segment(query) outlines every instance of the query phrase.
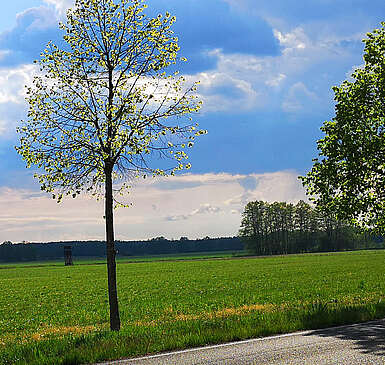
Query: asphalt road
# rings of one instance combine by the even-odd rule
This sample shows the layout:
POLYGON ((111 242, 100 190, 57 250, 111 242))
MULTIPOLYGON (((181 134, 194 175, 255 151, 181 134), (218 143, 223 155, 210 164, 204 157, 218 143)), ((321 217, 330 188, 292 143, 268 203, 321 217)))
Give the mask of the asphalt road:
POLYGON ((357 364, 361 365, 368 364, 372 365, 385 364, 385 319, 368 323, 311 331, 299 332, 291 334, 231 343, 222 345, 205 347, 134 359, 116 361, 103 363, 103 365, 109 364, 120 365, 195 365, 199 364, 206 365, 263 365, 268 364, 295 365, 299 364, 314 365, 352 365, 357 364))

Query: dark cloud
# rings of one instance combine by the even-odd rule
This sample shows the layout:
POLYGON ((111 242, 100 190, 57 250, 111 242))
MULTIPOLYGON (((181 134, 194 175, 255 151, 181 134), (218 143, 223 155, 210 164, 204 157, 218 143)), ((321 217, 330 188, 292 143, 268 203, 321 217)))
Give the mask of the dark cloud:
POLYGON ((243 13, 235 10, 222 0, 212 0, 204 2, 195 0, 182 1, 178 0, 153 0, 149 5, 147 13, 154 15, 158 12, 163 13, 167 10, 178 18, 174 26, 174 30, 180 41, 182 55, 187 57, 189 61, 183 68, 183 72, 195 72, 215 68, 216 58, 209 55, 209 51, 220 48, 225 53, 238 53, 260 55, 277 55, 279 51, 279 46, 273 34, 272 28, 260 17, 252 16, 245 17, 243 13))
POLYGON ((174 216, 168 216, 164 218, 164 220, 170 222, 183 220, 187 220, 189 217, 189 215, 176 215, 174 216))
MULTIPOLYGON (((148 2, 147 15, 152 16, 168 11, 177 16, 177 21, 174 25, 174 31, 180 40, 181 50, 180 55, 188 58, 189 62, 177 66, 181 71, 192 73, 212 69, 216 66, 217 58, 209 53, 214 49, 220 48, 225 53, 243 53, 259 55, 278 55, 279 49, 277 41, 274 37, 271 27, 260 17, 245 17, 242 12, 237 12, 222 0, 211 0, 203 5, 202 1, 190 0, 185 1, 175 0, 153 0, 148 2)), ((0 61, 0 65, 13 65, 30 62, 38 58, 48 41, 52 40, 56 43, 60 42, 61 36, 57 25, 58 21, 53 8, 43 6, 29 9, 18 15, 16 26, 11 30, 0 34, 0 50, 11 50, 9 54, 0 61)))
POLYGON ((203 185, 201 182, 185 181, 161 181, 153 184, 152 183, 152 187, 162 190, 180 190, 194 188, 203 185))

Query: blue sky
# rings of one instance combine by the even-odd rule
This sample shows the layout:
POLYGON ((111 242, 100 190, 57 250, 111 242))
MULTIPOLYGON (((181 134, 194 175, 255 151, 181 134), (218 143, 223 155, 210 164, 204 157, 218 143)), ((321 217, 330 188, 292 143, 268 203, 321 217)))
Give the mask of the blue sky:
MULTIPOLYGON (((148 15, 169 11, 178 17, 174 29, 180 40, 181 54, 190 60, 179 70, 190 79, 202 81, 198 91, 205 104, 198 119, 201 126, 210 132, 201 138, 189 155, 193 167, 190 174, 169 179, 134 182, 128 200, 133 202, 132 208, 117 211, 117 239, 147 238, 162 235, 170 238, 235 235, 240 224, 240 213, 247 201, 259 199, 296 201, 306 197, 296 176, 306 173, 316 152, 316 141, 321 135, 319 129, 323 121, 333 117, 334 107, 331 87, 345 80, 353 69, 362 64, 363 38, 384 20, 385 6, 384 1, 346 0, 271 0, 267 1, 243 0, 148 0, 148 15)), ((102 206, 85 197, 57 206, 44 195, 14 150, 17 139, 15 128, 25 115, 24 85, 30 83, 34 70, 32 64, 49 40, 60 40, 57 22, 64 19, 65 9, 72 5, 72 0, 19 0, 3 4, 0 19, 0 240, 27 241, 103 238, 102 206)))

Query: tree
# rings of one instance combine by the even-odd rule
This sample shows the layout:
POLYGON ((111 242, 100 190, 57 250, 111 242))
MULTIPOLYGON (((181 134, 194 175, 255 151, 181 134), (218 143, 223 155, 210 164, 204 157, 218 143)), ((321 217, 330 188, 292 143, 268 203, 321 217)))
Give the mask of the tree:
POLYGON ((255 201, 247 204, 243 213, 239 235, 249 251, 255 254, 262 255, 285 254, 302 252, 329 251, 338 251, 355 248, 363 248, 373 245, 370 235, 364 235, 347 221, 337 219, 336 215, 318 209, 303 201, 299 201, 296 205, 284 202, 277 202, 269 203, 262 201, 255 201))
POLYGON ((146 7, 142 0, 76 0, 74 8, 67 13, 67 22, 59 24, 64 33, 62 49, 50 41, 39 60, 40 74, 35 78, 32 86, 27 89, 27 100, 29 104, 28 120, 19 127, 20 145, 16 149, 30 167, 35 164, 39 169, 35 176, 39 180, 42 190, 53 194, 53 198, 60 202, 65 195, 75 197, 81 193, 89 193, 105 200, 106 249, 108 272, 108 289, 110 309, 110 329, 120 330, 120 321, 117 296, 113 212, 113 207, 123 205, 117 199, 117 194, 122 194, 128 187, 128 180, 133 177, 156 175, 166 176, 184 168, 190 168, 185 149, 193 146, 195 137, 207 133, 203 130, 198 130, 191 118, 199 109, 201 103, 195 94, 196 83, 184 88, 185 79, 176 73, 166 73, 167 66, 177 64, 179 47, 171 28, 176 19, 168 13, 154 18, 147 18, 143 12, 146 7), (172 165, 156 167, 152 164, 160 157, 171 158, 172 165))
POLYGON ((246 205, 243 213, 242 214, 241 226, 239 231, 239 235, 245 243, 247 249, 257 254, 266 254, 265 250, 266 248, 266 238, 267 234, 266 229, 266 211, 268 206, 266 202, 260 201, 256 201, 254 202, 250 202, 246 205))
POLYGON ((307 203, 301 200, 294 207, 295 212, 294 215, 294 223, 296 234, 295 233, 296 241, 295 245, 299 252, 306 252, 309 247, 312 243, 312 241, 315 231, 321 228, 317 226, 317 222, 315 222, 315 212, 313 208, 307 203))
POLYGON ((346 80, 338 87, 333 87, 336 102, 335 117, 330 121, 326 121, 321 129, 325 134, 324 138, 318 141, 319 156, 314 161, 311 171, 302 180, 309 194, 319 207, 327 212, 336 213, 339 219, 350 219, 359 226, 376 228, 383 233, 385 228, 385 80, 385 22, 379 28, 367 34, 368 38, 363 40, 365 44, 363 67, 356 69, 352 75, 352 81, 346 80))

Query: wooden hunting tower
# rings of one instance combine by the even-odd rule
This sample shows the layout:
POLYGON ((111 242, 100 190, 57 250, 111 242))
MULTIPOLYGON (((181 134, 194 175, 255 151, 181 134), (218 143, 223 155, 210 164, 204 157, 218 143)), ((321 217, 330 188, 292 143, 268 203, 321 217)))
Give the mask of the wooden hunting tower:
POLYGON ((70 246, 64 246, 64 250, 65 266, 71 266, 73 265, 72 256, 72 247, 70 246))

